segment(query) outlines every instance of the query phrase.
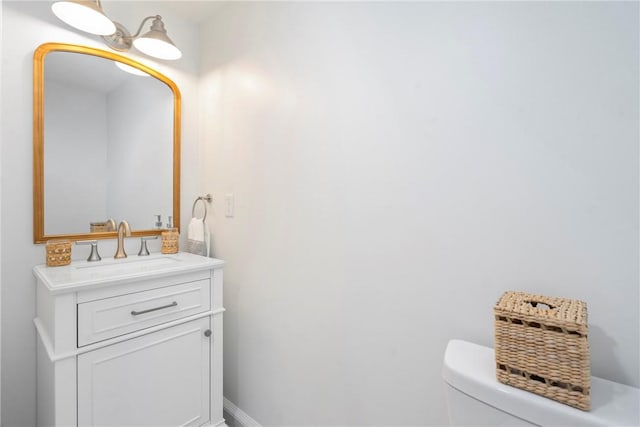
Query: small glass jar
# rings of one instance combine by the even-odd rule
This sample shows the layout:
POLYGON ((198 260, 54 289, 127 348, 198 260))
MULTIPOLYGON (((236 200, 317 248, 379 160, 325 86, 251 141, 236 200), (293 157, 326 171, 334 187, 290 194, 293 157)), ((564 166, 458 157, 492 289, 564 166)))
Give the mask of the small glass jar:
POLYGON ((71 252, 72 242, 69 240, 49 240, 46 244, 46 266, 60 266, 69 265, 71 262, 71 252))
POLYGON ((177 228, 171 228, 161 233, 162 242, 161 249, 161 254, 174 254, 178 252, 179 248, 179 233, 177 228))

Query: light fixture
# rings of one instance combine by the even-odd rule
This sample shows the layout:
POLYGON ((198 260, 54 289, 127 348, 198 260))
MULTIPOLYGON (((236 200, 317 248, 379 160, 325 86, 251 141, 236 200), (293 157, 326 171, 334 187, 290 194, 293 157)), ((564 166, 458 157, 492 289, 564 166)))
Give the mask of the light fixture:
POLYGON ((101 35, 106 44, 111 48, 121 52, 130 50, 133 45, 142 53, 156 58, 170 60, 178 59, 183 55, 168 36, 160 15, 155 15, 144 18, 135 34, 131 35, 123 25, 108 18, 102 9, 100 0, 67 0, 55 2, 51 7, 56 16, 71 26, 93 34, 101 35), (140 34, 145 23, 153 18, 150 30, 144 34, 140 34))

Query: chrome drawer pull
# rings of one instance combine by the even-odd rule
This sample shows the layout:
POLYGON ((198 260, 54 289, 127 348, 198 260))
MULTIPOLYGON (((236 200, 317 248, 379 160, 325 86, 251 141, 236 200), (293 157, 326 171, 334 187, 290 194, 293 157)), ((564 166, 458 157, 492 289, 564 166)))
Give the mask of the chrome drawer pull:
POLYGON ((134 311, 136 310, 131 311, 131 315, 135 316, 155 311, 168 308, 177 306, 179 304, 175 301, 170 304, 158 307, 140 311, 134 311))

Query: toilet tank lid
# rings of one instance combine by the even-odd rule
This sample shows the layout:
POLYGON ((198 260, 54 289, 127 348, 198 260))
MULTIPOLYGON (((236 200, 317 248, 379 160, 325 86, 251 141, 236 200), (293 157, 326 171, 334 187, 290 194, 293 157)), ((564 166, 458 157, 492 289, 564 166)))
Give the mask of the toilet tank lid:
POLYGON ((595 426, 640 426, 640 389, 591 376, 591 411, 585 412, 529 392, 500 383, 495 377, 495 358, 493 349, 461 340, 450 340, 444 354, 443 374, 444 380, 451 386, 476 399, 510 414, 541 426, 568 425, 595 426))

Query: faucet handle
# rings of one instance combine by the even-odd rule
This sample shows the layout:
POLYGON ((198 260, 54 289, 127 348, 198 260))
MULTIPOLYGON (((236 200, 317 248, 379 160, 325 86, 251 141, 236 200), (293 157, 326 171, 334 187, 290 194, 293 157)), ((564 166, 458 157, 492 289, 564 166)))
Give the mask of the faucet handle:
POLYGON ((76 241, 77 246, 78 245, 91 245, 91 252, 87 260, 89 262, 101 261, 101 258, 98 252, 97 240, 86 240, 84 241, 76 241))
POLYGON ((152 236, 150 237, 141 237, 141 244, 140 249, 138 253, 138 256, 146 256, 150 255, 150 253, 147 247, 147 241, 150 240, 154 240, 158 238, 158 236, 152 236))

